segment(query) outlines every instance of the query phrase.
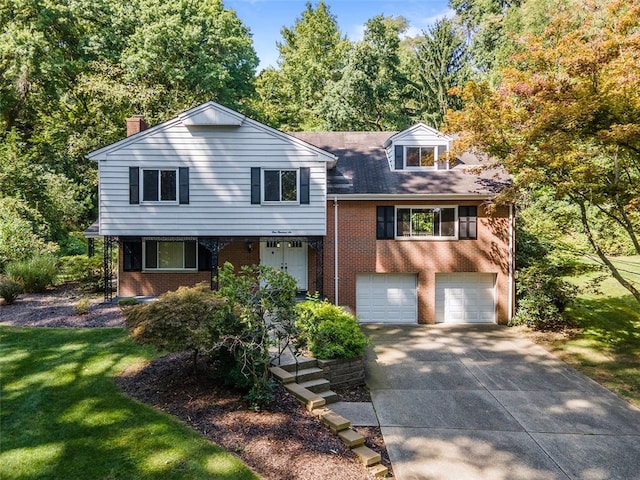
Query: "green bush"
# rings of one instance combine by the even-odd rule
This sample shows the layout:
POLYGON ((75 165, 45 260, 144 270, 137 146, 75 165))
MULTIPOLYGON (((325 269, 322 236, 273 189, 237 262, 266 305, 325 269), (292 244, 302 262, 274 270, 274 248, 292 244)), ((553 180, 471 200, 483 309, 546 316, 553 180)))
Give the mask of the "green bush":
POLYGON ((60 276, 63 281, 68 281, 79 282, 83 290, 87 292, 99 292, 104 291, 103 258, 95 256, 89 257, 86 255, 76 255, 74 256, 66 256, 60 258, 60 276))
POLYGON ((516 314, 510 323, 512 325, 525 325, 538 330, 559 330, 571 325, 570 321, 564 314, 565 310, 574 300, 576 296, 576 288, 562 279, 552 271, 542 266, 532 266, 520 271, 517 283, 518 306, 516 314))
POLYGON ((53 284, 58 274, 58 267, 56 258, 51 255, 37 255, 27 260, 11 262, 6 265, 5 270, 6 274, 15 282, 21 285, 25 293, 40 293, 45 291, 47 287, 53 284))
POLYGON ((298 339, 298 348, 306 347, 316 358, 327 359, 339 359, 357 357, 363 354, 368 341, 359 326, 355 317, 340 307, 334 305, 325 300, 321 301, 311 299, 301 303, 297 307, 298 317, 295 324, 299 332, 298 339))
POLYGON ((132 306, 139 304, 139 302, 136 298, 130 297, 123 297, 125 298, 120 298, 117 303, 120 308, 122 308, 132 306))
POLYGON ((78 315, 85 315, 89 313, 89 311, 91 303, 89 299, 85 297, 83 297, 77 301, 73 308, 74 312, 78 315))
POLYGON ((22 287, 17 283, 6 277, 2 277, 0 280, 0 297, 4 298, 7 305, 13 304, 19 295, 22 291, 22 287))
POLYGON ((125 320, 125 326, 130 335, 136 343, 153 345, 160 351, 177 352, 192 351, 194 356, 194 366, 199 351, 209 348, 220 339, 221 333, 226 330, 226 325, 234 323, 237 314, 226 299, 211 291, 207 285, 202 284, 192 288, 182 287, 175 291, 163 294, 156 301, 135 305, 122 309, 125 320))

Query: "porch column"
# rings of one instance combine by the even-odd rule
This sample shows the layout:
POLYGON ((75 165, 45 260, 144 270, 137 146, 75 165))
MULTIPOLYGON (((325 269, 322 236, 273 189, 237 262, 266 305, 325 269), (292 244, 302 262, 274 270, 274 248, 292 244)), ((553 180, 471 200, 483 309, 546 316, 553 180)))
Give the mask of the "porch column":
POLYGON ((323 270, 324 264, 324 238, 320 237, 320 238, 309 239, 308 244, 316 253, 316 289, 319 293, 321 297, 324 296, 324 274, 323 270))

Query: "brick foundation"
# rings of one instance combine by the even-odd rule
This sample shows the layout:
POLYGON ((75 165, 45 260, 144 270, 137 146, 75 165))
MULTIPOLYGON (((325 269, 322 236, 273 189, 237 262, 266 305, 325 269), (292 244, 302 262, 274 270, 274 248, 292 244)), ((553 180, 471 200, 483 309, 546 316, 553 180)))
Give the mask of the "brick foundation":
POLYGON ((323 377, 329 381, 332 388, 342 386, 346 387, 363 385, 365 382, 365 374, 364 365, 362 357, 357 357, 352 359, 324 360, 317 359, 319 367, 323 369, 323 377))

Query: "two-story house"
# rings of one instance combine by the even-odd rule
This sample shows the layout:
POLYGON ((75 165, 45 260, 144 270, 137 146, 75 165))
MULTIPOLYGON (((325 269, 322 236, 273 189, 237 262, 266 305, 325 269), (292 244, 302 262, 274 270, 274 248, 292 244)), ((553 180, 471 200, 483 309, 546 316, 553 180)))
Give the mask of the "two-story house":
POLYGON ((478 170, 480 159, 468 153, 452 161, 444 160, 453 139, 421 123, 401 132, 322 132, 286 134, 210 101, 148 130, 142 118, 128 119, 128 137, 87 155, 99 165, 99 219, 94 234, 105 238, 105 281, 117 278, 117 296, 155 295, 182 286, 210 280, 214 289, 217 267, 228 261, 236 266, 263 263, 285 271, 295 278, 301 291, 319 292, 337 304, 350 307, 362 322, 434 323, 445 322, 507 322, 513 311, 513 212, 509 206, 494 206, 492 200, 509 179, 503 174, 478 170), (117 266, 110 269, 111 248, 118 248, 117 266))

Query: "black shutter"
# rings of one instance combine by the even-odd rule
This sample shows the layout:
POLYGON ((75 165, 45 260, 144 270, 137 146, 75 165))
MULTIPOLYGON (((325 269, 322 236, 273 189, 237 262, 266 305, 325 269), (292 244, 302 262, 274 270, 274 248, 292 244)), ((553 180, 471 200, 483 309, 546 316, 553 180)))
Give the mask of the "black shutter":
POLYGON ((189 167, 179 167, 179 204, 189 204, 189 167))
POLYGON ((376 239, 394 239, 394 227, 395 221, 394 217, 395 209, 393 206, 377 206, 376 239))
POLYGON ((461 206, 459 209, 459 239, 477 239, 477 206, 461 206))
POLYGON ((260 167, 251 167, 251 204, 261 204, 260 197, 261 190, 260 181, 261 171, 260 167))
POLYGON ((395 147, 395 169, 398 170, 402 170, 404 167, 404 147, 400 145, 396 146, 395 147))
POLYGON ((310 167, 301 167, 300 170, 300 204, 310 204, 310 167))
POLYGON ((142 240, 128 240, 122 242, 123 250, 123 271, 142 271, 142 240))
POLYGON ((212 267, 212 255, 210 251, 202 244, 198 243, 198 271, 211 271, 212 267))
POLYGON ((139 179, 140 181, 139 169, 138 167, 129 167, 129 204, 139 204, 139 179))

